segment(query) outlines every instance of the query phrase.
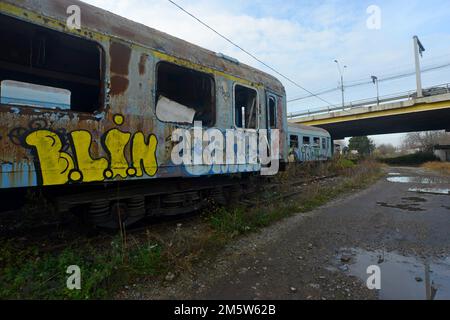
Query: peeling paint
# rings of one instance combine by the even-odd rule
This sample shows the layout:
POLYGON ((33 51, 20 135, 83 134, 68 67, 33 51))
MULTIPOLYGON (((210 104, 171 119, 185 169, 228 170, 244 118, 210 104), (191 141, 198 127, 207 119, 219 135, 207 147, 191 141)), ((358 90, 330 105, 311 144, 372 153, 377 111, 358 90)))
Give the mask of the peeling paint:
POLYGON ((118 75, 115 75, 111 77, 111 89, 110 93, 112 96, 119 95, 120 95, 126 92, 129 86, 129 81, 126 77, 118 75))
POLYGON ((145 74, 146 70, 146 62, 148 57, 149 56, 145 54, 141 54, 141 55, 138 68, 139 68, 139 73, 141 76, 145 74))
POLYGON ((124 44, 117 42, 112 42, 110 46, 111 67, 110 67, 111 73, 124 76, 128 76, 128 72, 131 55, 131 48, 124 44))

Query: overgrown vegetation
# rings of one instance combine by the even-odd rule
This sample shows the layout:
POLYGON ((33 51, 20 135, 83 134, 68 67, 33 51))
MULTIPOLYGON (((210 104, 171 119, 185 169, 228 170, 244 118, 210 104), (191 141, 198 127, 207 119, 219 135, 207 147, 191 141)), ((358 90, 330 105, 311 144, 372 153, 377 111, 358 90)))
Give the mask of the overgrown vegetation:
POLYGON ((192 229, 178 224, 175 230, 171 229, 158 233, 151 227, 141 235, 131 236, 122 235, 69 246, 62 250, 43 251, 41 246, 23 247, 16 241, 3 241, 0 245, 0 298, 5 299, 29 298, 40 299, 93 299, 114 297, 115 293, 126 284, 148 280, 163 280, 170 281, 178 274, 189 272, 195 263, 215 256, 228 242, 237 237, 260 229, 288 216, 313 209, 335 198, 339 195, 366 186, 376 180, 381 174, 380 165, 372 161, 363 161, 357 165, 342 157, 330 162, 321 164, 306 164, 301 167, 293 166, 275 178, 278 185, 276 190, 267 190, 254 199, 255 203, 250 208, 244 207, 229 209, 212 205, 199 216, 192 229), (78 265, 82 271, 81 290, 68 290, 66 286, 67 276, 66 270, 69 265, 78 265), (311 182, 314 177, 330 176, 338 175, 331 183, 327 180, 311 182), (284 192, 292 190, 294 184, 301 192, 284 198, 284 192))
MULTIPOLYGON (((325 175, 334 173, 338 173, 342 176, 333 183, 315 183, 302 187, 300 193, 294 193, 292 197, 288 197, 274 203, 270 201, 262 203, 265 205, 256 205, 253 209, 243 208, 237 208, 230 211, 223 208, 219 208, 210 216, 210 222, 214 229, 228 237, 232 237, 254 231, 267 226, 274 222, 300 212, 307 212, 324 204, 342 194, 368 185, 378 179, 381 175, 381 169, 379 164, 369 160, 365 160, 358 166, 348 160, 341 158, 329 163, 321 165, 314 170, 307 170, 300 172, 294 167, 283 173, 282 179, 304 176, 303 172, 310 172, 305 175, 311 175, 311 172, 321 175, 325 175), (268 206, 267 203, 273 203, 268 206)), ((284 188, 288 189, 292 188, 291 184, 287 183, 284 188)), ((311 167, 310 163, 304 166, 311 167)))
POLYGON ((0 298, 5 299, 82 299, 103 298, 108 296, 110 291, 133 277, 157 275, 165 270, 161 253, 162 249, 157 243, 151 242, 127 246, 126 250, 122 250, 125 244, 117 237, 108 246, 98 246, 91 244, 69 247, 58 253, 41 253, 38 247, 30 248, 19 248, 11 242, 3 242, 0 251, 0 298), (82 290, 69 290, 65 284, 70 274, 65 273, 70 265, 77 265, 82 270, 81 281, 82 290))
POLYGON ((435 161, 431 162, 428 162, 424 164, 423 163, 423 167, 431 170, 437 171, 441 173, 446 175, 450 175, 450 162, 446 162, 435 161))
POLYGON ((401 166, 404 165, 419 165, 432 161, 436 161, 438 160, 434 154, 429 152, 417 152, 417 153, 406 155, 404 155, 392 158, 387 158, 377 159, 381 162, 385 163, 389 165, 397 165, 401 166))

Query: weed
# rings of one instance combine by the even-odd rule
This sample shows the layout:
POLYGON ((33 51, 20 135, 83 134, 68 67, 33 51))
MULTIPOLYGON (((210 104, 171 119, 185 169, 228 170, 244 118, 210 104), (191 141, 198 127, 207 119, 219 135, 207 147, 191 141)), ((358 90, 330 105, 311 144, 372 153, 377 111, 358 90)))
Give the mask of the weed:
POLYGON ((432 162, 428 162, 422 165, 425 168, 432 170, 437 171, 444 174, 449 175, 450 175, 450 162, 442 162, 434 161, 432 162))
POLYGON ((393 158, 389 158, 377 159, 381 162, 385 163, 389 165, 420 165, 427 162, 434 161, 438 160, 434 154, 433 153, 421 152, 417 152, 417 153, 406 155, 400 156, 393 158))

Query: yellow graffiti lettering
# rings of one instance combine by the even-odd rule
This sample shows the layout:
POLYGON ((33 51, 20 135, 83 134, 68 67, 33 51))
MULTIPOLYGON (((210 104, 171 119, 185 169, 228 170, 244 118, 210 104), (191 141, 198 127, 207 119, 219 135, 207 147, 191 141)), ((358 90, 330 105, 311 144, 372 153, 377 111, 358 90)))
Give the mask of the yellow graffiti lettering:
POLYGON ((123 132, 117 129, 111 129, 106 135, 105 144, 110 154, 110 168, 113 172, 113 177, 119 176, 123 178, 127 178, 127 170, 129 166, 128 162, 125 156, 125 148, 129 141, 131 137, 131 133, 123 132))
POLYGON ((69 178, 69 174, 74 168, 74 162, 70 155, 62 151, 62 143, 57 134, 47 130, 37 130, 27 135, 25 140, 28 145, 35 148, 40 168, 41 176, 43 185, 55 185, 68 183, 69 178))
POLYGON ((104 172, 108 167, 108 161, 103 158, 97 159, 93 159, 90 154, 90 147, 92 142, 92 138, 90 132, 86 131, 72 131, 71 135, 76 158, 79 170, 82 172, 82 176, 83 182, 89 182, 104 181, 104 172))
POLYGON ((139 132, 134 135, 133 139, 132 148, 132 152, 133 166, 135 170, 135 176, 139 177, 143 176, 143 169, 147 175, 152 176, 156 175, 157 169, 156 151, 157 145, 157 139, 155 135, 150 135, 148 139, 148 143, 146 143, 144 133, 139 132))

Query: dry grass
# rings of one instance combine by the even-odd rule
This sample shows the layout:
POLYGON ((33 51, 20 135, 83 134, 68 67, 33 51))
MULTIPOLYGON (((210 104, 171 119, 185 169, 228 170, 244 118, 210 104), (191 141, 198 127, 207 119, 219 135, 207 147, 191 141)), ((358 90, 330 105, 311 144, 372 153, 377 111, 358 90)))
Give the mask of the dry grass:
POLYGON ((431 162, 428 162, 422 165, 422 167, 435 171, 437 171, 446 175, 450 175, 450 162, 442 162, 435 161, 431 162))

